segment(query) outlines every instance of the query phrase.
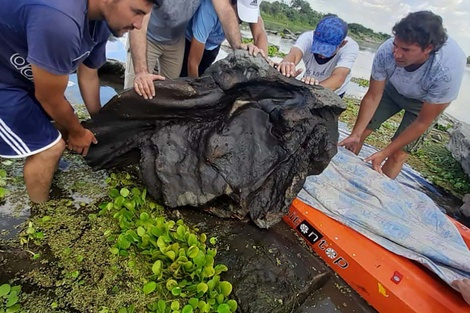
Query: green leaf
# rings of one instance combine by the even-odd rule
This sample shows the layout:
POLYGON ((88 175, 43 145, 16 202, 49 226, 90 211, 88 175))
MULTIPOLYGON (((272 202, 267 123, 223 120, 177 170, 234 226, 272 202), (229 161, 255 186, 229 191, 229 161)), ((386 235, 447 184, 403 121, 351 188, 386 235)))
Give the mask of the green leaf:
POLYGON ((127 309, 124 307, 123 307, 119 309, 118 312, 119 313, 128 313, 127 309))
POLYGON ((158 300, 157 307, 158 305, 158 310, 161 312, 165 312, 166 306, 166 304, 164 300, 158 300))
POLYGON ((192 306, 188 304, 189 305, 185 305, 182 310, 182 313, 193 313, 194 311, 193 312, 193 308, 192 306))
POLYGON ((18 300, 18 296, 16 294, 12 294, 12 292, 7 298, 7 300, 5 306, 8 308, 16 304, 17 304, 18 300))
POLYGON ((121 196, 117 196, 119 197, 115 198, 114 202, 114 206, 119 209, 122 208, 123 204, 124 204, 125 198, 121 196))
POLYGON ((171 259, 173 261, 175 260, 176 256, 175 252, 173 251, 168 251, 164 254, 171 259))
POLYGON ((120 191, 120 195, 124 197, 125 199, 130 193, 130 191, 126 188, 122 188, 120 191))
POLYGON ((223 303, 225 298, 223 294, 218 294, 216 298, 216 300, 218 304, 222 304, 223 303))
POLYGON ((191 298, 188 300, 188 304, 192 306, 194 308, 192 309, 196 309, 198 305, 199 301, 197 298, 191 298))
POLYGON ((207 266, 205 266, 202 273, 204 276, 205 277, 211 277, 215 275, 215 271, 213 267, 207 266))
POLYGON ((176 231, 177 237, 177 239, 182 240, 184 240, 185 237, 186 227, 182 225, 179 225, 177 228, 177 233, 176 231))
POLYGON ((116 189, 112 189, 109 194, 111 198, 115 198, 119 196, 120 194, 118 190, 116 189))
POLYGON ((0 170, 0 178, 6 178, 7 174, 7 172, 5 170, 1 169, 0 170))
POLYGON ((207 235, 204 233, 201 234, 199 239, 201 243, 205 243, 207 239, 207 235))
POLYGON ((223 281, 219 282, 220 293, 224 295, 226 297, 228 297, 232 291, 232 284, 230 282, 226 281, 223 281))
POLYGON ((145 221, 149 219, 150 217, 148 213, 144 212, 143 211, 140 215, 140 220, 145 221))
POLYGON ((156 276, 160 275, 162 267, 163 264, 161 260, 157 260, 153 265, 152 267, 152 271, 156 276))
POLYGON ((176 311, 180 309, 180 303, 177 301, 173 301, 172 300, 171 305, 170 307, 172 311, 176 311))
POLYGON ((110 252, 115 255, 118 255, 119 253, 119 249, 116 247, 112 247, 111 249, 110 247, 110 252))
POLYGON ((197 285, 197 292, 200 293, 198 292, 206 293, 208 289, 208 285, 206 283, 202 282, 197 285))
POLYGON ((71 277, 76 278, 79 276, 80 272, 77 270, 72 272, 71 273, 71 277))
POLYGON ((227 303, 230 307, 230 311, 232 312, 236 312, 236 311, 238 307, 238 305, 236 301, 232 299, 230 300, 228 300, 227 303))
MULTIPOLYGON (((171 291, 171 293, 175 296, 176 296, 180 295, 182 291, 180 287, 174 287, 171 291)), ((184 308, 183 309, 184 311, 184 308)))
POLYGON ((178 286, 178 282, 177 284, 176 280, 170 279, 168 281, 167 279, 166 286, 167 290, 171 291, 174 287, 178 286))
POLYGON ((137 234, 141 237, 143 237, 144 236, 146 232, 145 229, 141 226, 140 225, 137 229, 137 234))
POLYGON ((217 309, 217 313, 230 313, 231 311, 231 309, 229 305, 225 303, 223 303, 219 305, 217 309))
POLYGON ((198 244, 198 240, 196 235, 194 234, 190 234, 188 238, 187 242, 189 246, 196 245, 198 244))
POLYGON ((199 248, 195 245, 191 245, 193 246, 190 246, 187 252, 187 256, 188 256, 193 259, 197 257, 199 253, 199 248))
POLYGON ((148 295, 149 294, 153 292, 156 288, 157 287, 157 283, 153 281, 150 281, 144 285, 143 290, 144 294, 148 295))
POLYGON ((0 297, 3 297, 10 293, 11 287, 9 284, 4 284, 0 286, 0 297))
POLYGON ((211 237, 209 240, 209 242, 213 245, 215 245, 217 241, 217 238, 215 237, 211 237))
POLYGON ((5 188, 1 188, 0 186, 0 198, 6 197, 4 196, 7 194, 7 190, 5 188))
POLYGON ((20 304, 14 304, 16 305, 12 305, 12 306, 7 308, 5 312, 8 313, 12 313, 19 312, 19 311, 21 308, 20 304))
POLYGON ((226 265, 222 264, 219 264, 214 267, 214 268, 216 275, 219 275, 220 273, 228 271, 228 269, 226 265))

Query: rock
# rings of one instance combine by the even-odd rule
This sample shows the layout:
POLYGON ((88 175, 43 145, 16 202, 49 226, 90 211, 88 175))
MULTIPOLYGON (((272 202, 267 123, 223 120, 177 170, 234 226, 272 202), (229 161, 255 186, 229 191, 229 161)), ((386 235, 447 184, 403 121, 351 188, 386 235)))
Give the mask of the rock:
POLYGON ((284 28, 282 32, 283 33, 285 34, 283 35, 288 35, 295 36, 295 34, 290 30, 286 28, 284 28))
POLYGON ((456 119, 449 115, 445 113, 439 116, 437 123, 437 128, 440 129, 444 129, 448 130, 454 127, 455 124, 459 122, 456 119))
POLYGON ((338 116, 345 108, 345 104, 332 91, 319 87, 306 85, 292 78, 286 78, 273 68, 261 57, 255 58, 240 50, 217 62, 209 68, 204 76, 198 79, 180 79, 155 82, 157 96, 151 100, 146 100, 136 94, 134 90, 125 91, 112 99, 95 118, 83 124, 95 134, 99 144, 92 146, 86 158, 87 162, 95 169, 118 167, 133 164, 139 164, 142 178, 150 194, 162 203, 171 208, 189 205, 202 208, 223 217, 251 218, 259 227, 267 228, 279 222, 303 185, 306 176, 320 174, 335 154, 338 135, 338 116))
POLYGON ((436 132, 433 132, 430 134, 430 138, 435 142, 440 142, 444 140, 444 138, 442 134, 436 132))
POLYGON ((466 123, 462 122, 457 122, 454 126, 447 148, 451 153, 454 158, 460 163, 465 173, 470 177, 470 125, 466 123))
POLYGON ((462 206, 460 208, 461 213, 467 217, 470 217, 470 194, 466 194, 463 198, 462 201, 464 202, 462 206))

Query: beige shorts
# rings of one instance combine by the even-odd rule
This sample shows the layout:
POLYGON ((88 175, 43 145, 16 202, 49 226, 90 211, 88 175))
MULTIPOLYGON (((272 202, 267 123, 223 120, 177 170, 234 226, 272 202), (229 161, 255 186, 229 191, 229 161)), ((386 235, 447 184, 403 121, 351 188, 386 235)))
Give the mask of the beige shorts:
MULTIPOLYGON (((175 44, 169 45, 165 45, 147 40, 147 64, 149 73, 158 74, 170 79, 176 78, 180 76, 181 69, 183 61, 185 45, 185 39, 183 35, 175 44)), ((135 72, 130 51, 129 40, 128 38, 126 46, 127 53, 124 88, 131 88, 134 82, 135 76, 135 72)))

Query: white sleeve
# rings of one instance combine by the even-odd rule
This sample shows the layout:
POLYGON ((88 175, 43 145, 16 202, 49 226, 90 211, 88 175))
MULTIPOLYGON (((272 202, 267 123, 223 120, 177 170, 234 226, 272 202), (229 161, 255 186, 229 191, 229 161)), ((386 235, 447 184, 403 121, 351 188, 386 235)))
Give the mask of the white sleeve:
POLYGON ((305 52, 309 52, 313 43, 313 31, 308 31, 303 33, 298 37, 298 38, 293 47, 295 47, 301 50, 304 56, 307 53, 305 52))
POLYGON ((335 68, 342 67, 352 69, 352 68, 357 57, 359 52, 359 47, 357 43, 353 40, 349 38, 348 37, 348 41, 343 48, 341 48, 339 53, 340 53, 338 61, 335 67, 335 68))

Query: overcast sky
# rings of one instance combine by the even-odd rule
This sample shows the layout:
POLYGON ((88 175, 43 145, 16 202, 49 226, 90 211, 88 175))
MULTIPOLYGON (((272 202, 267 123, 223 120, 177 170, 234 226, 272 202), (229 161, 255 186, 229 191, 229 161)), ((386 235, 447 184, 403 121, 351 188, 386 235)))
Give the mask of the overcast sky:
MULTIPOLYGON (((456 40, 468 56, 470 55, 470 0, 430 0, 426 1, 420 0, 307 0, 314 10, 324 13, 333 13, 344 19, 347 23, 359 23, 374 30, 391 34, 391 30, 394 24, 408 13, 421 10, 430 10, 439 15, 443 18, 444 27, 447 29, 448 34, 456 40)), ((289 0, 285 0, 286 4, 291 2, 289 0)))

